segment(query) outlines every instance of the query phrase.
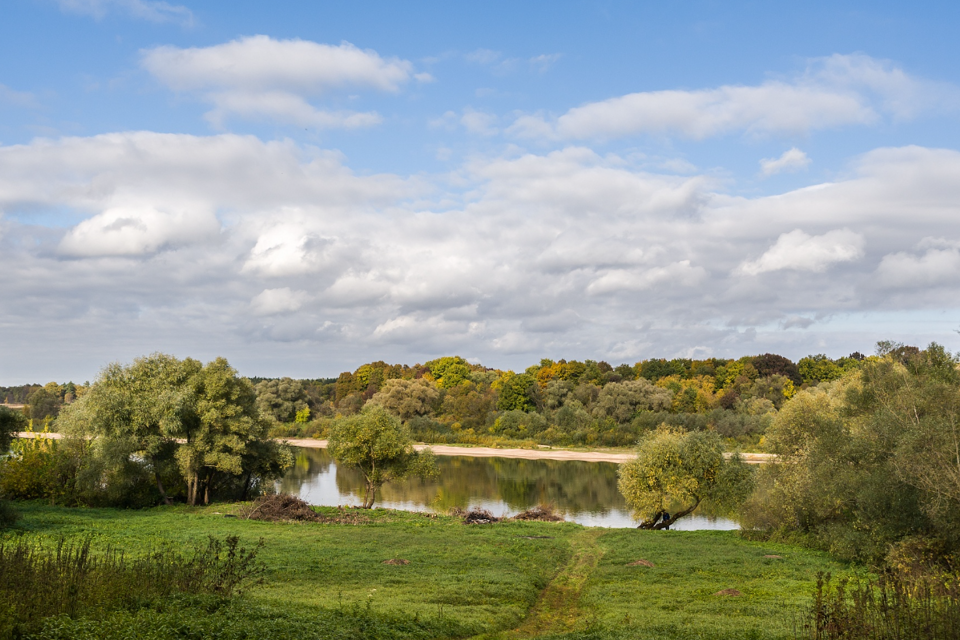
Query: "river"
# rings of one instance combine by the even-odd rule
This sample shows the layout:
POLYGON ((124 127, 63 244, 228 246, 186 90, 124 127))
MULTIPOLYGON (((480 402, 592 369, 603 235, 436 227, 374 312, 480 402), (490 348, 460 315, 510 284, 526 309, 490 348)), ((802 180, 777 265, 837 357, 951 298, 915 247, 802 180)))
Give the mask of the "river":
MULTIPOLYGON (((481 507, 498 516, 510 516, 540 504, 550 504, 568 520, 591 526, 616 527, 636 526, 617 487, 617 464, 601 462, 509 459, 456 456, 437 456, 440 476, 433 480, 410 479, 385 485, 378 496, 376 506, 404 510, 445 512, 454 507, 466 508, 481 507)), ((324 506, 359 505, 362 501, 364 482, 358 470, 338 466, 326 450, 295 447, 296 464, 279 483, 280 490, 299 496, 311 504, 324 506)), ((673 528, 677 530, 738 529, 736 521, 707 513, 682 518, 673 528)))

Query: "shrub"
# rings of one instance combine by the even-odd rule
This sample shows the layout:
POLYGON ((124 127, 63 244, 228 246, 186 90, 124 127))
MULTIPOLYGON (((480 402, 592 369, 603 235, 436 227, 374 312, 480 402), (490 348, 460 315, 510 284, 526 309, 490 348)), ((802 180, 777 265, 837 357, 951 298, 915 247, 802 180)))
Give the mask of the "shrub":
POLYGON ((832 585, 830 574, 819 573, 812 601, 800 619, 795 637, 819 640, 898 640, 902 638, 922 638, 926 640, 953 640, 960 626, 960 576, 928 574, 910 576, 887 571, 874 581, 840 579, 832 585))
POLYGON ((263 544, 262 540, 251 550, 242 547, 237 536, 228 536, 223 541, 210 537, 205 545, 197 545, 189 559, 171 550, 159 551, 148 556, 131 560, 112 549, 94 555, 89 539, 76 543, 60 539, 55 549, 31 546, 22 539, 15 544, 0 544, 0 637, 17 637, 40 625, 43 620, 54 616, 99 617, 106 611, 125 608, 134 610, 175 594, 207 594, 226 599, 262 582, 264 566, 256 557, 263 544))

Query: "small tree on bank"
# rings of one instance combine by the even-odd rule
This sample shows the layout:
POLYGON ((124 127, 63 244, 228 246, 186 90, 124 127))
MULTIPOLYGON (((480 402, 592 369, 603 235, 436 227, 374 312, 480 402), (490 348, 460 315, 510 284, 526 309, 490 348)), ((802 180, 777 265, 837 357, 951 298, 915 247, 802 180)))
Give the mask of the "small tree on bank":
POLYGON ((378 491, 385 483, 412 475, 424 478, 437 476, 438 472, 433 454, 429 449, 419 452, 414 450, 409 433, 399 419, 378 404, 369 404, 360 414, 337 419, 331 426, 329 438, 329 450, 338 463, 357 467, 363 475, 366 482, 363 509, 372 508, 378 491))
POLYGON ((724 459, 722 441, 716 433, 704 431, 688 432, 663 425, 655 431, 643 437, 639 443, 637 459, 620 465, 618 487, 640 523, 638 528, 659 530, 669 526, 679 519, 694 512, 705 499, 723 505, 736 503, 749 493, 752 475, 738 455, 729 460, 724 459), (670 508, 676 509, 667 517, 670 508))

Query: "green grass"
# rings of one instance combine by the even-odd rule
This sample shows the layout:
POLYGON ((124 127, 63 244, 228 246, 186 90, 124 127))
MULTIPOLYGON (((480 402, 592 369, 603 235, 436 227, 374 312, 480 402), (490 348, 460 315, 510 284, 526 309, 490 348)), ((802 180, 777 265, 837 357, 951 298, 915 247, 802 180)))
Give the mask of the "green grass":
POLYGON ((817 570, 843 573, 847 568, 823 555, 796 547, 748 542, 729 532, 659 532, 589 529, 573 524, 516 522, 468 527, 453 518, 374 509, 363 525, 271 523, 225 517, 235 507, 221 504, 205 508, 163 507, 140 511, 59 508, 33 503, 19 504, 23 518, 16 531, 2 537, 22 536, 51 545, 61 536, 92 539, 95 549, 118 548, 134 556, 169 546, 188 550, 214 536, 236 535, 252 546, 261 536, 266 542, 259 556, 267 566, 266 584, 232 601, 187 596, 136 610, 117 611, 99 620, 50 620, 42 637, 54 638, 121 637, 132 628, 149 629, 154 638, 206 637, 215 632, 222 638, 288 637, 349 638, 531 637, 608 638, 788 638, 792 610, 809 598, 817 570), (735 588, 744 594, 738 597, 714 596, 716 590, 735 588), (655 568, 625 565, 641 558, 654 562, 655 568), (384 565, 391 558, 409 559, 409 565, 384 565), (762 558, 769 554, 783 555, 783 560, 762 558))

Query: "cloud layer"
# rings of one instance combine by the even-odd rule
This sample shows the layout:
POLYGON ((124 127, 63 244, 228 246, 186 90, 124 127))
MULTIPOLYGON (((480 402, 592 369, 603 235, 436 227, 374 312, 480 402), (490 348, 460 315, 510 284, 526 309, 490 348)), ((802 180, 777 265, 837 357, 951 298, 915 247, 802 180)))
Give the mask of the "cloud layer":
POLYGON ((195 94, 215 107, 207 114, 208 120, 221 127, 228 115, 251 119, 268 119, 290 124, 327 128, 351 128, 375 125, 381 121, 379 114, 324 110, 313 106, 308 100, 342 89, 369 89, 395 93, 414 75, 411 62, 393 58, 385 59, 373 50, 362 50, 346 42, 336 46, 301 40, 276 40, 267 36, 259 35, 238 39, 224 44, 199 48, 158 47, 142 51, 142 67, 173 91, 195 94))
MULTIPOLYGON (((179 332, 206 337, 206 349, 231 350, 250 343, 279 354, 306 348, 353 361, 392 353, 409 360, 450 350, 485 359, 573 354, 626 360, 678 353, 692 345, 709 345, 708 350, 786 350, 805 328, 838 314, 953 304, 957 291, 958 237, 949 235, 960 200, 960 152, 915 147, 880 149, 860 158, 849 178, 771 197, 737 198, 723 195, 708 177, 646 172, 615 156, 600 156, 584 147, 476 158, 461 170, 462 190, 446 191, 443 180, 353 174, 336 155, 287 143, 227 134, 205 137, 137 132, 0 147, 0 209, 9 213, 68 207, 81 220, 61 231, 0 220, 0 268, 10 275, 10 296, 27 301, 37 283, 64 282, 56 304, 32 325, 64 323, 75 331, 133 336, 149 330, 161 345, 179 332), (763 327, 778 328, 774 344, 753 344, 763 327), (171 326, 162 314, 181 319, 171 326)), ((4 307, 1 323, 27 333, 27 306, 4 307)))
POLYGON ((928 109, 956 109, 960 102, 960 95, 955 88, 914 78, 892 64, 862 55, 835 55, 812 61, 804 73, 791 80, 770 80, 754 86, 728 85, 710 89, 637 92, 575 107, 553 120, 540 115, 523 115, 515 121, 510 131, 519 138, 548 138, 566 140, 610 139, 639 135, 670 135, 698 140, 733 133, 757 135, 782 134, 800 134, 843 126, 873 124, 883 117, 910 118, 928 109))

